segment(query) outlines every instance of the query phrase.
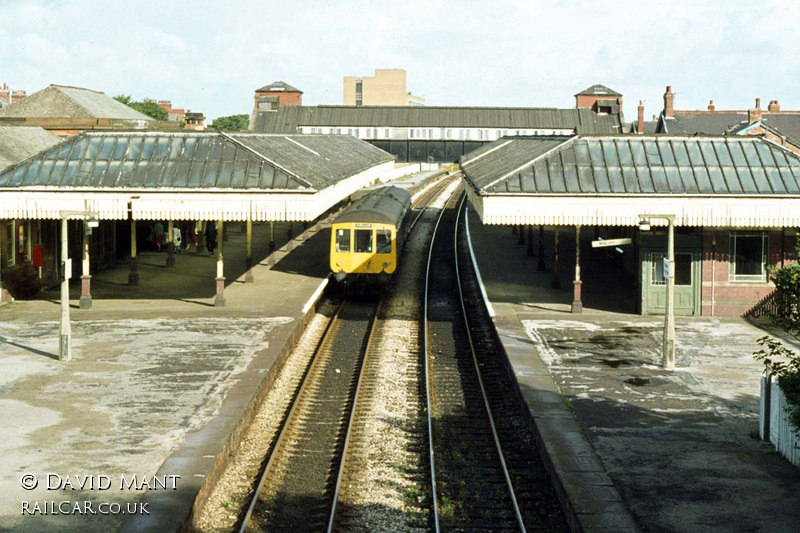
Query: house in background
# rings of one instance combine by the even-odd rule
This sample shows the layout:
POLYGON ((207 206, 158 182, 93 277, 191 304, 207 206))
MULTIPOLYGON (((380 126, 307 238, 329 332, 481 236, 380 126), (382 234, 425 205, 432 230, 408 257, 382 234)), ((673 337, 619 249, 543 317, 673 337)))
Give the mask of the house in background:
POLYGON ((57 85, 50 86, 8 106, 0 110, 0 125, 28 125, 39 126, 56 135, 67 137, 88 130, 177 130, 179 124, 166 121, 157 121, 110 97, 101 92, 83 88, 57 85))
POLYGON ((155 102, 159 105, 158 106, 168 112, 168 121, 180 122, 185 120, 185 115, 186 111, 182 108, 173 108, 170 100, 159 100, 155 102))
POLYGON ((664 107, 657 120, 656 133, 682 134, 735 135, 756 135, 763 136, 780 145, 800 155, 800 110, 781 110, 779 100, 771 100, 766 110, 762 110, 760 98, 755 98, 755 107, 745 110, 718 110, 711 99, 706 110, 677 110, 674 106, 675 95, 671 86, 667 86, 664 96, 664 107))
POLYGON ((27 92, 24 90, 13 90, 6 84, 8 83, 3 83, 2 87, 0 87, 0 101, 3 101, 7 104, 15 103, 23 99, 27 96, 27 92))

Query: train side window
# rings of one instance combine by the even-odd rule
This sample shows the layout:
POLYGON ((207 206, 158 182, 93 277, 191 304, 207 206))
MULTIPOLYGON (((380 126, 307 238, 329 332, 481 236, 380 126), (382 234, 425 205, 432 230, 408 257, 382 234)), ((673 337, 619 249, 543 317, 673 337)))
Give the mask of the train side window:
POLYGON ((372 253, 372 230, 355 230, 355 253, 372 253))
POLYGON ((350 229, 336 229, 336 252, 350 252, 350 229))
POLYGON ((391 230, 376 230, 376 249, 378 254, 390 254, 392 251, 391 234, 391 230))

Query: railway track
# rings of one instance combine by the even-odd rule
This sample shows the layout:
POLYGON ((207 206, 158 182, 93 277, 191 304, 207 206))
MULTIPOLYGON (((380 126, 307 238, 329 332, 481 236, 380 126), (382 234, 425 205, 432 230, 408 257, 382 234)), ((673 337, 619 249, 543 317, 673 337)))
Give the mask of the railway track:
POLYGON ((497 355, 490 319, 479 299, 477 283, 465 249, 462 217, 464 202, 463 197, 455 208, 455 199, 440 221, 428 261, 425 310, 426 390, 431 484, 435 496, 432 500, 433 531, 566 531, 566 525, 548 476, 536 453, 533 438, 513 389, 504 364, 497 355))

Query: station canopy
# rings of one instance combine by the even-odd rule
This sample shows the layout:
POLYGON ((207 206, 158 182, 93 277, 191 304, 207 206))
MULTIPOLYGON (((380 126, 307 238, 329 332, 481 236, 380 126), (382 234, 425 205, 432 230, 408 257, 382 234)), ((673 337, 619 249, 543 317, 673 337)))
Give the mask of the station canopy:
POLYGON ((0 172, 0 218, 57 219, 61 210, 93 211, 102 219, 126 220, 130 211, 134 220, 224 220, 229 221, 312 220, 354 191, 374 181, 393 168, 393 156, 353 136, 193 133, 85 132, 43 151, 0 172))
MULTIPOLYGON (((800 227, 800 156, 761 137, 727 136, 723 137, 658 135, 654 136, 580 136, 568 137, 509 137, 500 139, 462 157, 460 162, 470 199, 485 224, 604 225, 625 226, 638 225, 642 214, 675 214, 675 225, 721 227, 800 227)), ((654 225, 667 223, 653 218, 654 225)))

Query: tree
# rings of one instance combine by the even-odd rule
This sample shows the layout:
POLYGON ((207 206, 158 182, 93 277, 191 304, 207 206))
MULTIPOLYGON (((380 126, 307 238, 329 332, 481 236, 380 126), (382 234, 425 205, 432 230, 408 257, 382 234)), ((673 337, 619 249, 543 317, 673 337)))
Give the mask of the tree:
POLYGON ((133 101, 132 97, 129 95, 119 95, 114 97, 114 99, 156 120, 167 121, 169 118, 167 111, 158 105, 155 101, 146 99, 140 102, 133 101))
POLYGON ((211 127, 217 131, 224 131, 231 132, 246 131, 249 126, 249 115, 245 114, 238 114, 229 116, 219 117, 213 121, 211 127))

